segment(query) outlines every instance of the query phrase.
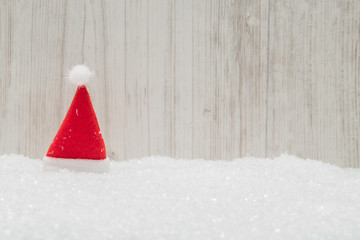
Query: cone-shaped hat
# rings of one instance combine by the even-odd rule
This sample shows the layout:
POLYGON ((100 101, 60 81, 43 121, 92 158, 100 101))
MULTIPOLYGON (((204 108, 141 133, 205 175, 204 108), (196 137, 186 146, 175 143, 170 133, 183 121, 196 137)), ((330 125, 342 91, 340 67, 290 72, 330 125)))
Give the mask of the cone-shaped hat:
POLYGON ((107 171, 108 167, 105 144, 101 133, 94 109, 91 102, 89 94, 85 85, 80 85, 77 89, 76 93, 69 109, 46 155, 44 163, 46 169, 69 168, 67 169, 78 171, 89 171, 102 172, 107 171))

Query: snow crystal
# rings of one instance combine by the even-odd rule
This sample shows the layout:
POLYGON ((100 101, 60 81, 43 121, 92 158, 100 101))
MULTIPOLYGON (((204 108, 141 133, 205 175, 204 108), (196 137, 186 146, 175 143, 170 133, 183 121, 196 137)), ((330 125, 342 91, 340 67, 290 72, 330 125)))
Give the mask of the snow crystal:
POLYGON ((284 155, 273 160, 267 159, 245 158, 232 161, 177 160, 168 158, 152 157, 129 161, 111 162, 111 171, 105 174, 85 173, 75 173, 64 170, 59 172, 43 172, 42 161, 16 155, 0 156, 0 240, 34 239, 217 239, 360 239, 360 169, 344 169, 319 162, 284 155))

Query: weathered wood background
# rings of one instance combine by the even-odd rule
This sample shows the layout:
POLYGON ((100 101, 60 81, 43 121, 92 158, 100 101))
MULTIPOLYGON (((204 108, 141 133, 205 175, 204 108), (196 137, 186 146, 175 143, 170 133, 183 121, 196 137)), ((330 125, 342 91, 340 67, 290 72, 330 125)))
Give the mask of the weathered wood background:
POLYGON ((44 155, 64 117, 75 92, 75 87, 63 79, 73 64, 85 63, 97 73, 89 87, 110 158, 119 160, 151 155, 163 155, 181 158, 228 159, 244 156, 275 156, 285 152, 307 158, 317 159, 342 166, 360 167, 360 112, 360 0, 332 0, 301 1, 293 0, 232 0, 226 1, 202 0, 0 0, 0 153, 18 153, 39 158, 44 155))

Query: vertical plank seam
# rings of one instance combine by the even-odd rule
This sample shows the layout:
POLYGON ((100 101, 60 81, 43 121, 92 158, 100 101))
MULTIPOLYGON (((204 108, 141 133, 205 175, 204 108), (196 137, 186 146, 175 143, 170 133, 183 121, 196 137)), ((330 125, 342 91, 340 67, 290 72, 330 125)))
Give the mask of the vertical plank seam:
POLYGON ((86 2, 84 2, 84 13, 83 28, 82 44, 82 51, 81 49, 82 59, 82 63, 84 63, 84 48, 85 40, 86 24, 86 2))
POLYGON ((269 51, 270 43, 270 11, 271 13, 270 8, 271 8, 270 1, 272 0, 268 0, 268 17, 267 22, 268 20, 267 39, 267 63, 266 82, 266 106, 265 133, 265 157, 268 157, 268 116, 269 106, 268 102, 269 88, 269 71, 270 65, 269 61, 270 57, 270 49, 269 51))
POLYGON ((191 88, 192 94, 191 92, 192 100, 192 122, 191 120, 192 135, 191 154, 191 158, 194 158, 194 51, 193 53, 194 47, 194 8, 194 1, 192 1, 192 21, 191 19, 192 29, 191 33, 192 35, 192 44, 191 48, 192 60, 192 65, 191 63, 192 69, 191 73, 192 79, 192 90, 191 88))
POLYGON ((127 7, 126 0, 124 2, 124 47, 124 92, 123 97, 124 95, 124 112, 123 131, 123 149, 124 159, 127 159, 126 146, 126 133, 125 135, 126 130, 127 112, 127 82, 126 84, 127 78, 127 61, 126 63, 127 55, 127 18, 126 9, 127 7))
POLYGON ((150 91, 149 84, 149 0, 147 0, 147 40, 147 57, 147 67, 146 72, 147 70, 146 77, 146 85, 147 91, 146 89, 147 101, 147 155, 150 155, 150 121, 149 104, 150 106, 149 100, 150 102, 149 93, 149 89, 150 91))
MULTIPOLYGON (((102 29, 103 50, 102 55, 103 53, 103 68, 104 86, 105 96, 109 96, 108 76, 107 71, 107 65, 108 67, 107 60, 107 24, 105 23, 106 19, 105 5, 105 1, 102 1, 101 5, 102 29)), ((109 98, 105 98, 105 120, 106 126, 105 131, 106 137, 109 137, 110 114, 109 109, 109 98)), ((114 158, 115 156, 115 152, 111 151, 111 155, 110 156, 114 158)), ((86 11, 85 13, 85 19, 86 17, 86 11)), ((85 33, 85 28, 84 31, 85 33)))

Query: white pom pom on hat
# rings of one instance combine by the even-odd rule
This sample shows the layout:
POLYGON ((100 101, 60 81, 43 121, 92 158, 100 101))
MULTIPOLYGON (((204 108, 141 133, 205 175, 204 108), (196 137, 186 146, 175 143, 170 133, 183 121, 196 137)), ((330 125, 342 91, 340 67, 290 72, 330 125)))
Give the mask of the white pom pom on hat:
POLYGON ((69 73, 69 80, 74 84, 78 86, 81 86, 86 84, 89 82, 90 78, 94 76, 94 73, 90 71, 88 67, 85 65, 75 65, 69 73))

